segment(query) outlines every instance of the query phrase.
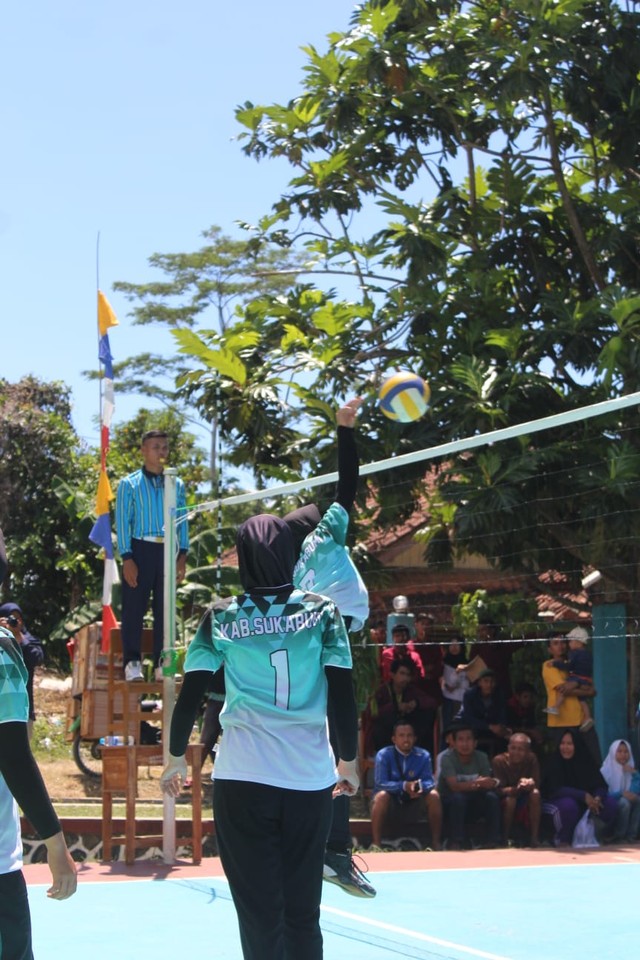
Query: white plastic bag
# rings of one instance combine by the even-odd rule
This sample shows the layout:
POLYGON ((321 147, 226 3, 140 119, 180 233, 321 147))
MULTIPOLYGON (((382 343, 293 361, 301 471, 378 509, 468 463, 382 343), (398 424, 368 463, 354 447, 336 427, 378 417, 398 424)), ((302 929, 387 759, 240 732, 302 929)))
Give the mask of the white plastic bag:
POLYGON ((572 848, 592 848, 600 846, 596 837, 594 821, 590 811, 588 809, 581 818, 575 828, 572 840, 572 848))

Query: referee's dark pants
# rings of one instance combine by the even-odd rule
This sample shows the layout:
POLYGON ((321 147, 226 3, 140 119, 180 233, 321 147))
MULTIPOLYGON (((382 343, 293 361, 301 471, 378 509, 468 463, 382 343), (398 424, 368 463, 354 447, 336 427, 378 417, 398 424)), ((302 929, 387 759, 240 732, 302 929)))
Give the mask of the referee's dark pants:
POLYGON ((331 820, 332 787, 317 791, 298 791, 248 782, 214 779, 213 801, 217 840, 222 863, 237 912, 244 960, 321 960, 324 952, 319 922, 325 846, 331 820))
POLYGON ((0 954, 1 960, 33 960, 31 925, 29 906, 25 879, 21 869, 0 875, 0 954))
POLYGON ((163 598, 164 544, 136 539, 131 542, 132 558, 138 567, 138 585, 134 588, 129 586, 123 577, 122 584, 122 607, 121 630, 124 663, 141 660, 141 640, 144 619, 152 597, 154 652, 154 665, 158 664, 163 647, 163 619, 164 615, 163 598))

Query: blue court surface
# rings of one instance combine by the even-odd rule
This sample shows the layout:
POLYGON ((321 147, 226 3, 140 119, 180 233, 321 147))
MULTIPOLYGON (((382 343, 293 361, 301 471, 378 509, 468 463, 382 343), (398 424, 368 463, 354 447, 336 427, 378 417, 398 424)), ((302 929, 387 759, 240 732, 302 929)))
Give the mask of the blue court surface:
MULTIPOLYGON (((494 851, 490 854, 389 854, 366 858, 376 863, 368 877, 379 891, 375 900, 353 898, 332 885, 324 884, 322 918, 326 960, 380 960, 393 957, 504 960, 564 960, 568 957, 593 958, 628 955, 639 927, 637 894, 640 884, 640 850, 632 848, 563 856, 551 850, 539 858, 510 856, 518 851, 494 851)), ((114 878, 100 879, 110 867, 83 866, 77 896, 61 904, 46 899, 43 868, 26 868, 33 923, 35 960, 111 960, 115 957, 147 956, 158 960, 192 952, 196 946, 202 959, 241 960, 236 918, 227 884, 219 869, 208 871, 206 862, 197 868, 166 869, 129 876, 121 869, 114 878)))

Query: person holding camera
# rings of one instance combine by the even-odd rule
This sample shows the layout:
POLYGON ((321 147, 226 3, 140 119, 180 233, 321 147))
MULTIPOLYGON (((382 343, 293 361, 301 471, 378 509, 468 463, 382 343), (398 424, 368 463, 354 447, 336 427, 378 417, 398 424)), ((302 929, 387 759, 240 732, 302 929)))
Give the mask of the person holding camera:
POLYGON ((401 718, 393 727, 392 744, 379 750, 376 756, 374 778, 374 794, 371 813, 372 849, 380 848, 382 833, 393 805, 400 806, 422 801, 425 807, 431 832, 431 849, 441 850, 442 810, 439 794, 435 784, 430 753, 425 749, 416 746, 416 733, 412 724, 401 718))
POLYGON ((22 610, 18 604, 13 602, 8 602, 0 605, 0 625, 11 631, 20 648, 28 672, 27 689, 29 704, 29 736, 31 737, 34 722, 36 718, 33 691, 35 669, 44 662, 44 649, 41 641, 30 633, 25 623, 22 610))

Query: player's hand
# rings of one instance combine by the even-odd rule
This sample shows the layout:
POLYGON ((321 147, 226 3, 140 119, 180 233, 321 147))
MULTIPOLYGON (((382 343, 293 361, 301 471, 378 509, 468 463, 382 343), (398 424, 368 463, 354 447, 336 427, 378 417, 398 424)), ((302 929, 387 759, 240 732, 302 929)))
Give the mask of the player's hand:
POLYGON ((123 576, 129 587, 136 588, 138 584, 138 566, 132 558, 128 558, 123 563, 123 576))
POLYGON ((354 796, 357 792, 360 783, 357 768, 357 760, 349 761, 339 760, 337 767, 338 780, 333 791, 334 798, 343 794, 350 796, 354 796))
POLYGON ((188 771, 186 760, 184 756, 176 757, 170 754, 170 760, 160 776, 160 783, 162 792, 169 796, 176 797, 180 795, 182 786, 187 777, 188 771))
POLYGON ((61 832, 49 838, 45 842, 49 867, 52 875, 52 885, 47 891, 47 896, 52 899, 61 900, 67 899, 76 892, 77 884, 77 868, 67 848, 63 833, 61 832))
POLYGON ((360 397, 352 399, 337 410, 336 415, 336 421, 338 426, 353 428, 355 424, 357 413, 363 401, 360 397))

